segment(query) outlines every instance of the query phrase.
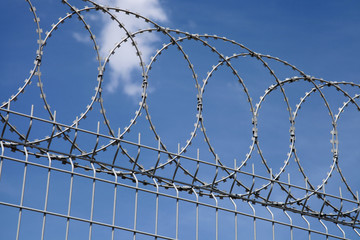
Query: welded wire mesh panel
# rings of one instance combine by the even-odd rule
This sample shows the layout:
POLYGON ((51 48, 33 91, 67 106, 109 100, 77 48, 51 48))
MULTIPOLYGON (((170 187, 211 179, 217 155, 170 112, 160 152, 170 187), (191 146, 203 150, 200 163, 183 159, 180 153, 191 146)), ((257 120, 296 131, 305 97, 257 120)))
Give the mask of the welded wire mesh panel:
POLYGON ((284 60, 255 52, 236 41, 214 35, 200 35, 164 27, 141 15, 118 7, 102 5, 92 1, 74 4, 62 1, 68 13, 60 17, 47 31, 43 31, 35 7, 27 0, 38 41, 34 65, 25 81, 13 95, 1 104, 0 143, 0 239, 359 239, 359 204, 356 154, 339 154, 355 152, 357 146, 352 138, 358 130, 359 84, 352 82, 334 82, 311 76, 284 60), (112 78, 104 72, 114 58, 124 56, 122 51, 131 51, 139 64, 138 84, 129 90, 140 94, 139 103, 136 107, 125 99, 115 100, 104 91, 104 82, 112 78), (94 15, 109 18, 122 36, 106 56, 102 54, 93 30, 88 22, 94 15), (87 35, 86 44, 93 47, 93 55, 60 39, 69 24, 80 25, 87 35), (143 39, 162 41, 158 51, 149 59, 142 58, 143 39), (131 33, 123 22, 123 17, 137 19, 145 27, 131 33), (67 62, 55 62, 62 53, 69 54, 67 62), (163 92, 153 90, 151 84, 164 86, 163 92), (90 61, 71 62, 81 56, 90 61), (81 112, 75 112, 84 100, 81 112), (343 146, 339 142, 339 136, 343 136, 343 146), (95 88, 89 95, 89 85, 95 88), (79 71, 83 64, 87 71, 79 71), (65 72, 66 78, 58 77, 65 72))

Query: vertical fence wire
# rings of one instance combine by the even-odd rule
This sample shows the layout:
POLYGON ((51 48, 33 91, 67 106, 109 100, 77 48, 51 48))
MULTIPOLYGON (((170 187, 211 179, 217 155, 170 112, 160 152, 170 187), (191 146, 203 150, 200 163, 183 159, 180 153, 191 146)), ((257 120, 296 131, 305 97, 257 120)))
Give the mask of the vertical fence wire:
POLYGON ((27 164, 29 155, 28 157, 28 154, 27 149, 28 148, 24 147, 25 159, 25 163, 23 175, 23 179, 21 191, 20 205, 19 208, 18 221, 17 225, 16 240, 20 239, 19 238, 20 233, 20 229, 22 214, 24 200, 25 188, 26 183, 27 169, 28 165, 27 164))
POLYGON ((44 208, 43 220, 42 227, 41 240, 45 239, 44 238, 45 230, 46 219, 46 215, 48 203, 49 190, 50 182, 51 166, 52 168, 51 163, 52 163, 51 158, 48 152, 48 162, 49 160, 48 169, 46 185, 45 195, 44 208))
MULTIPOLYGON (((114 191, 113 204, 112 215, 113 213, 112 220, 112 226, 115 226, 116 213, 117 197, 117 189, 118 177, 116 172, 114 168, 113 167, 112 171, 114 175, 114 191)), ((115 229, 116 228, 112 227, 111 235, 111 239, 114 240, 115 234, 115 229)))
POLYGON ((73 190, 74 171, 74 164, 71 158, 69 158, 69 161, 71 165, 70 183, 69 188, 69 194, 67 210, 66 228, 66 232, 65 239, 68 240, 69 236, 70 219, 71 213, 72 198, 73 190))

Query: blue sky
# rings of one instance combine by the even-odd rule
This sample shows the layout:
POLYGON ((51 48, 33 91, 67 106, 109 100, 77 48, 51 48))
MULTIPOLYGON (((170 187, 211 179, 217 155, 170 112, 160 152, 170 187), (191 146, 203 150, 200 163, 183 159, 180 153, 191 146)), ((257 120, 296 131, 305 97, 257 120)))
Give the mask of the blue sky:
MULTIPOLYGON (((163 26, 195 34, 213 34, 233 40, 256 52, 280 58, 297 67, 308 75, 331 81, 343 81, 359 83, 360 70, 358 61, 360 33, 360 3, 356 1, 221 1, 159 1, 101 0, 100 2, 143 14, 163 26)), ((85 110, 95 92, 98 62, 87 32, 80 22, 73 18, 58 27, 45 46, 41 69, 44 87, 51 109, 58 112, 58 121, 69 124, 85 110)), ((147 101, 152 119, 157 131, 170 151, 176 152, 179 144, 184 147, 194 128, 196 117, 197 92, 192 74, 183 56, 171 45, 154 63, 149 74, 148 96, 147 101)), ((232 166, 234 157, 241 163, 251 144, 251 113, 242 87, 228 68, 220 66, 210 79, 203 97, 204 108, 203 113, 206 133, 224 165, 232 166)), ((8 6, 0 16, 1 46, 0 68, 2 73, 0 84, 0 103, 8 100, 24 82, 33 66, 37 44, 36 28, 26 2, 5 0, 3 6, 8 6)), ((112 57, 105 71, 102 95, 107 117, 113 130, 122 132, 139 108, 142 79, 138 59, 128 41, 112 57)), ((299 157, 306 172, 315 185, 320 184, 332 162, 331 143, 331 119, 318 93, 314 93, 303 105, 296 120, 296 146, 299 157)), ((259 138, 265 157, 276 173, 283 165, 289 148, 289 119, 280 89, 268 95, 259 112, 259 138)), ((360 153, 358 146, 360 132, 358 111, 351 103, 338 121, 339 141, 339 163, 354 192, 359 188, 358 170, 360 153)), ((245 57, 232 62, 247 87, 255 105, 268 87, 277 82, 255 58, 245 57)), ((99 44, 101 57, 105 58, 109 51, 124 35, 106 15, 91 11, 84 15, 99 44)), ((182 45, 197 72, 200 84, 220 58, 199 42, 185 40, 182 45)), ((47 30, 70 10, 56 0, 34 1, 44 37, 47 30)), ((49 119, 34 80, 17 101, 11 104, 11 109, 30 114, 31 103, 35 104, 35 115, 49 119)), ((148 66, 151 57, 170 40, 161 33, 143 33, 136 37, 144 61, 148 66)), ((142 143, 156 147, 156 142, 143 113, 130 133, 125 135, 125 139, 137 142, 138 132, 142 133, 142 143)), ((313 86, 305 82, 297 82, 284 86, 293 110, 307 91, 311 90, 313 86)), ((200 157, 206 161, 214 162, 214 156, 210 153, 199 128, 198 133, 187 153, 191 157, 196 157, 196 148, 200 148, 200 157)), ((324 93, 334 114, 348 99, 333 88, 324 88, 324 93)), ((280 80, 301 75, 289 67, 272 60, 267 61, 280 80)), ((243 49, 221 41, 210 39, 206 40, 226 56, 244 53, 243 49)), ((80 127, 95 132, 97 120, 103 120, 97 103, 86 119, 80 122, 80 127)), ((127 16, 122 16, 121 20, 132 32, 148 26, 143 21, 127 16)), ((291 181, 302 186, 304 182, 292 157, 287 172, 292 174, 291 181)), ((327 189, 329 193, 338 194, 338 185, 342 186, 345 197, 351 197, 341 184, 339 176, 334 176, 327 189)), ((47 129, 35 124, 31 139, 44 137, 51 128, 47 129)), ((268 175, 267 171, 261 167, 260 158, 254 156, 249 163, 255 163, 258 174, 268 175)), ((81 135, 84 150, 91 151, 94 140, 81 135)), ((360 92, 356 87, 343 86, 351 97, 360 92)), ((81 1, 68 1, 80 9, 85 5, 92 6, 81 1)), ((204 167, 201 177, 206 181, 213 180, 204 167)), ((107 134, 109 129, 101 122, 100 132, 107 134)), ((58 143, 57 148, 67 149, 69 145, 58 143)), ((148 168, 153 164, 144 160, 143 165, 148 168)), ((251 171, 251 164, 247 165, 243 171, 251 171)), ((19 130, 28 128, 19 124, 19 130)), ((190 170, 195 166, 189 164, 190 170)), ((130 147, 129 151, 137 152, 130 147)))

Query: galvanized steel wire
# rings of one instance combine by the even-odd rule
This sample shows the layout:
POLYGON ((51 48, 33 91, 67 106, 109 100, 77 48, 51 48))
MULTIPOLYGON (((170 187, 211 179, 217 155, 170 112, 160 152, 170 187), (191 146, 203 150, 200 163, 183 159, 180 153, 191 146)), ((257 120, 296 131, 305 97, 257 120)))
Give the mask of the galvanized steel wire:
POLYGON ((22 86, 6 101, 1 104, 0 112, 1 146, 0 178, 6 169, 4 163, 11 162, 20 163, 23 169, 20 202, 0 199, 0 205, 18 209, 18 219, 15 239, 21 239, 22 215, 24 211, 42 214, 41 240, 45 238, 47 216, 52 215, 66 220, 65 239, 72 239, 69 230, 71 223, 75 221, 88 223, 88 238, 92 239, 93 226, 98 225, 111 229, 111 239, 116 239, 117 231, 131 232, 133 240, 140 236, 147 236, 157 239, 179 239, 182 229, 179 206, 186 202, 196 207, 194 240, 207 233, 199 232, 199 225, 203 220, 199 214, 199 207, 206 207, 215 211, 215 239, 223 239, 219 234, 219 212, 231 213, 234 220, 234 229, 229 229, 237 240, 240 231, 248 231, 239 227, 238 218, 245 218, 253 221, 253 233, 248 234, 257 239, 257 223, 261 221, 269 223, 271 227, 272 239, 275 239, 276 226, 286 226, 290 232, 289 239, 297 238, 292 231, 299 230, 306 232, 309 240, 312 235, 340 239, 348 239, 347 234, 354 234, 358 237, 360 204, 358 193, 350 185, 339 165, 338 123, 345 109, 351 104, 360 111, 358 100, 360 94, 351 95, 345 89, 351 88, 358 92, 360 85, 353 82, 336 82, 310 76, 290 63, 275 57, 254 52, 236 41, 214 35, 202 34, 194 34, 161 26, 150 19, 131 11, 111 6, 104 6, 91 0, 84 1, 92 6, 79 9, 66 0, 62 1, 70 11, 50 27, 44 34, 35 8, 30 1, 26 0, 34 17, 35 27, 38 37, 38 47, 34 61, 34 66, 22 86), (51 36, 61 29, 62 24, 73 17, 77 17, 89 34, 98 62, 97 86, 86 109, 75 118, 72 124, 65 124, 58 121, 47 100, 40 68, 43 57, 46 53, 46 44, 51 41, 51 36), (197 104, 194 127, 184 145, 176 153, 169 150, 151 118, 151 107, 147 102, 148 87, 151 83, 151 70, 159 56, 171 48, 176 48, 183 57, 190 70, 195 86, 197 104), (249 151, 239 164, 236 160, 234 166, 229 166, 220 158, 211 142, 205 127, 205 118, 203 114, 205 89, 213 74, 220 68, 225 68, 232 73, 240 85, 247 99, 251 117, 252 131, 249 151), (104 105, 103 92, 104 72, 113 56, 126 42, 130 42, 138 57, 142 75, 142 92, 139 106, 129 124, 122 130, 115 130, 108 119, 104 105), (311 182, 300 161, 296 146, 295 122, 305 101, 315 94, 320 96, 330 117, 332 128, 331 132, 332 160, 327 173, 320 185, 311 182), (260 144, 261 134, 258 121, 260 108, 271 94, 278 90, 284 99, 289 119, 289 135, 290 145, 283 165, 276 173, 265 158, 260 144), (110 17, 125 32, 125 37, 117 43, 107 56, 101 56, 96 38, 83 14, 90 11, 99 12, 110 17), (239 58, 253 59, 267 70, 273 81, 257 102, 253 101, 245 79, 241 78, 241 73, 232 62, 239 58), (24 202, 29 167, 35 167, 46 170, 46 180, 45 197, 43 208, 27 206, 24 202), (199 43, 220 59, 212 66, 203 81, 200 81, 191 59, 182 45, 182 41, 193 41, 199 43), (69 191, 66 214, 48 210, 49 194, 53 172, 59 172, 70 178, 69 191), (91 179, 90 217, 84 218, 72 215, 73 185, 74 178, 91 179), (34 115, 34 105, 29 114, 12 109, 12 103, 20 98, 33 81, 37 82, 48 118, 34 115), (100 182, 113 186, 114 192, 111 223, 94 219, 95 193, 100 182), (134 190, 134 204, 133 227, 126 227, 116 223, 118 198, 127 198, 116 193, 120 187, 134 190), (159 198, 175 200, 175 234, 159 234, 159 198), (143 217, 138 204, 140 193, 149 193, 155 200, 154 231, 141 230, 137 219, 143 217), (137 36, 145 33, 162 34, 167 40, 149 61, 142 58, 141 47, 135 40, 137 36), (127 135, 143 113, 155 138, 154 145, 142 144, 140 134, 137 142, 127 140, 127 135), (100 109, 100 113, 108 134, 100 133, 100 121, 96 131, 80 128, 79 125, 93 109, 96 104, 100 109), (305 93, 293 110, 285 90, 285 86, 300 82, 310 83, 311 89, 305 93), (185 153, 191 148, 196 150, 196 144, 192 144, 199 134, 203 136, 213 159, 202 159, 198 148, 196 158, 185 153), (141 20, 147 23, 149 27, 131 33, 116 14, 124 14, 141 20), (324 92, 325 88, 333 88, 348 99, 335 113, 324 92), (283 177, 291 159, 294 159, 305 186, 291 183, 290 176, 283 177), (337 195, 327 193, 325 189, 336 170, 345 186, 337 195), (294 71, 294 76, 281 80, 270 66, 269 60, 283 65, 294 71), (214 40, 221 41, 234 47, 238 51, 231 56, 225 56, 210 43, 214 40), (251 172, 246 171, 245 167, 255 155, 260 158, 267 175, 257 174, 254 164, 251 172), (34 122, 50 127, 51 131, 44 138, 41 134, 35 139, 30 139, 34 122), (92 150, 86 151, 77 140, 78 133, 96 138, 92 150), (152 167, 146 167, 141 164, 141 158, 146 158, 146 151, 156 152, 157 158, 152 160, 152 167), (206 167, 213 168, 210 183, 205 181, 199 170, 206 167), (56 139, 61 137, 71 146, 67 152, 56 147, 56 139), (270 215, 258 214, 258 205, 270 215), (281 211, 284 215, 279 221, 274 211, 281 211), (97 156, 107 150, 107 160, 97 156), (197 167, 187 168, 185 162, 192 162, 197 167), (233 208, 221 205, 224 201, 231 203, 233 208), (293 219, 293 215, 302 217, 303 222, 293 219), (351 198, 342 197, 344 190, 351 198), (300 196, 293 194, 294 189, 302 194, 300 196), (54 162, 64 164, 54 168, 54 162), (251 212, 244 211, 244 203, 251 212), (323 229, 313 226, 320 223, 323 229), (12 121, 13 116, 22 121, 12 121), (319 204, 314 204, 312 199, 317 199, 319 204), (209 203, 205 198, 211 198, 213 202, 209 203), (327 227, 331 224, 339 230, 327 227), (124 164, 124 159, 128 160, 130 164, 124 164), (105 139, 107 144, 100 145, 105 139), (280 196, 281 201, 273 195, 280 196), (125 148, 130 148, 135 151, 129 151, 125 148), (190 198, 183 193, 191 194, 190 198), (264 183, 259 187, 258 182, 264 183))

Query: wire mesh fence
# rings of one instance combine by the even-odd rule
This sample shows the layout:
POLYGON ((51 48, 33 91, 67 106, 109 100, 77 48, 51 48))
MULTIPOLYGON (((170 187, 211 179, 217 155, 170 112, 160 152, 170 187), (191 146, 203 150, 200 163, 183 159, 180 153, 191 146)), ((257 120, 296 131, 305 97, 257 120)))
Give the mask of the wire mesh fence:
MULTIPOLYGON (((360 203, 355 179, 346 180, 342 161, 348 161, 339 157, 338 130, 351 131, 356 128, 355 123, 348 128, 339 125, 339 121, 358 111, 359 84, 351 82, 334 82, 310 76, 284 60, 254 52, 236 41, 214 35, 200 35, 163 27, 140 14, 112 6, 104 6, 93 1, 85 1, 91 7, 78 8, 67 1, 62 1, 71 12, 60 18, 44 35, 35 7, 27 0, 34 19, 38 45, 33 69, 23 85, 0 107, 1 125, 0 185, 1 235, 3 239, 353 239, 359 238, 359 211, 360 203), (47 82, 39 69, 46 57, 46 47, 51 38, 73 17, 85 27, 93 45, 97 61, 97 68, 95 92, 85 110, 76 116, 70 125, 51 109, 44 86, 47 82), (194 85, 194 122, 189 135, 173 149, 165 140, 167 131, 155 129, 156 121, 162 125, 170 125, 167 121, 151 119, 151 99, 148 95, 151 78, 168 67, 161 59, 161 55, 172 51, 179 53, 194 85), (106 98, 103 88, 106 67, 117 50, 125 47, 132 48, 141 68, 141 100, 130 122, 122 129, 115 130, 110 121, 111 114, 105 111, 106 98), (227 157, 226 147, 232 144, 226 136, 217 135, 210 141, 211 130, 205 128, 205 121, 211 117, 212 108, 205 105, 213 100, 206 98, 205 91, 218 73, 225 71, 231 74, 219 76, 234 79, 238 84, 244 104, 240 107, 240 118, 248 121, 240 131, 229 125, 232 117, 224 116, 221 125, 209 124, 214 129, 237 131, 247 140, 245 156, 227 157), (108 16, 123 32, 123 36, 106 57, 100 55, 100 48, 84 14, 91 11, 108 16), (321 156, 310 147, 317 144, 318 138, 307 144, 300 141, 305 134, 323 135, 313 118, 306 124, 300 125, 312 114, 322 125, 326 118, 330 132, 331 151, 321 156), (148 63, 142 58, 141 47, 135 40, 142 34, 160 34, 165 42, 148 63), (265 92, 259 93, 258 86, 246 81, 247 60, 265 68, 265 92), (120 19, 122 15, 143 21, 147 26, 135 32, 130 32, 120 19), (189 54, 187 42, 198 44, 210 54, 205 59, 189 54), (211 66, 201 82, 195 69, 207 60, 214 62, 210 55, 215 57, 215 64, 211 66), (286 161, 281 161, 271 143, 282 141, 290 146, 281 149, 286 161), (325 106, 323 110, 310 113, 300 107, 307 108, 306 101, 325 106), (218 49, 229 50, 234 50, 228 57, 218 49), (33 88, 40 90, 40 101, 34 95, 33 88), (225 141, 224 158, 221 154, 221 140, 225 141), (287 131, 282 137, 277 136, 282 127, 287 131), (156 60, 166 65, 157 69, 156 60), (259 96, 258 102, 252 99, 253 94, 259 96), (322 111, 326 117, 315 115, 322 111), (322 159, 329 165, 324 169, 322 159), (262 106, 273 111, 260 110, 262 106), (282 74, 293 74, 285 78, 282 74)), ((177 114, 169 114, 173 122, 182 116, 179 106, 170 106, 177 114)), ((182 133, 186 131, 180 120, 179 125, 171 126, 182 133)), ((232 113, 239 109, 229 104, 224 107, 232 113)), ((79 93, 73 99, 74 104, 82 97, 79 93)), ((110 112, 123 110, 110 107, 110 112)), ((67 113, 72 107, 62 107, 67 113)), ((171 96, 161 101, 171 101, 171 96)), ((356 164, 346 168, 356 168, 356 164)), ((161 109, 165 113, 171 110, 161 109)), ((242 147, 236 146, 236 152, 242 147)), ((159 118, 166 117, 154 114, 159 118)))

